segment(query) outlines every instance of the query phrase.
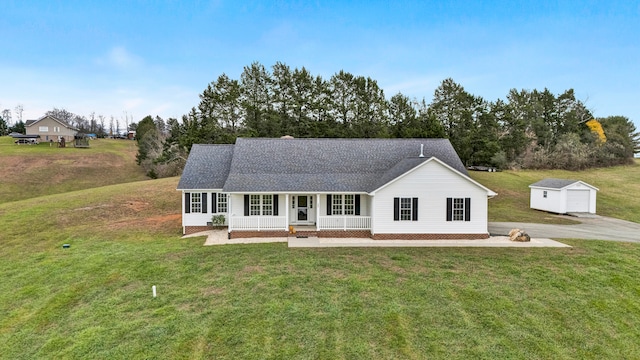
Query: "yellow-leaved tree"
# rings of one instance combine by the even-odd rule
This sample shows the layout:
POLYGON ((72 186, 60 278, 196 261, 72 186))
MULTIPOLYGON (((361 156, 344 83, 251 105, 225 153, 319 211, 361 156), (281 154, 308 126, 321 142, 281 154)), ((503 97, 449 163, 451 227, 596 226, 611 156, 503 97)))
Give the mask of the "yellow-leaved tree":
POLYGON ((585 123, 589 127, 590 131, 596 135, 599 141, 599 144, 604 144, 607 140, 606 136, 602 127, 601 123, 595 119, 592 119, 585 123))

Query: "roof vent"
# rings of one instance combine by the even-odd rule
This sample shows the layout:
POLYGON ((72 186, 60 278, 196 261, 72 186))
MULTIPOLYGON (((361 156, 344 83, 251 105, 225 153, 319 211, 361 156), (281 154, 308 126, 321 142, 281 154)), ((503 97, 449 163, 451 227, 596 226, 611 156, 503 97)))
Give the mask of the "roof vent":
POLYGON ((420 153, 419 157, 422 158, 426 157, 424 155, 423 148, 424 150, 424 144, 421 144, 420 149, 420 153))
POLYGON ((280 139, 294 139, 294 137, 289 135, 285 135, 280 137, 282 138, 280 139))

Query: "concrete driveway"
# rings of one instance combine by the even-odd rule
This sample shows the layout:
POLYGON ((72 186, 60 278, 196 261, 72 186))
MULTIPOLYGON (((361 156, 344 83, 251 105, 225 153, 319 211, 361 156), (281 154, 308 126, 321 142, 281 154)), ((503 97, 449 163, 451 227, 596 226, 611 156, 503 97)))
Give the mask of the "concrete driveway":
POLYGON ((580 221, 580 224, 568 225, 535 224, 529 223, 505 222, 489 222, 489 232, 493 235, 504 235, 514 228, 525 230, 532 238, 566 238, 589 239, 631 242, 640 242, 640 224, 623 220, 595 215, 591 217, 566 217, 570 219, 580 221))

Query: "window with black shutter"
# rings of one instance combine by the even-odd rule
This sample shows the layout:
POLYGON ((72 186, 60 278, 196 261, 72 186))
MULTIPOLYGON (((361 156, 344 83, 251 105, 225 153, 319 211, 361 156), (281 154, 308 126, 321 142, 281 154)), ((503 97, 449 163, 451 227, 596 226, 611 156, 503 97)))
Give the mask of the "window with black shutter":
POLYGON ((394 221, 418 221, 418 198, 405 198, 399 197, 394 199, 394 221))
POLYGON ((471 198, 447 198, 446 221, 471 221, 470 206, 471 198))

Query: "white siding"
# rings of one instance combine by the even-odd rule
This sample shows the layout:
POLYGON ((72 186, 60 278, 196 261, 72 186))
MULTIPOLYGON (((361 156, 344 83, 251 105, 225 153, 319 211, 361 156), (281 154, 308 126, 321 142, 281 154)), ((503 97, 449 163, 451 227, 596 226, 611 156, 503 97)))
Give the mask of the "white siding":
POLYGON ((566 209, 564 199, 564 195, 562 191, 555 189, 549 189, 531 188, 530 199, 530 207, 533 209, 557 213, 565 213, 566 209), (547 198, 544 197, 545 190, 547 193, 547 198))
POLYGON ((464 234, 488 234, 487 220, 487 191, 475 184, 470 180, 435 161, 430 161, 401 178, 378 191, 372 199, 372 233, 376 234, 387 233, 464 234), (418 221, 394 221, 394 197, 418 197, 418 221), (446 221, 446 206, 447 198, 471 198, 471 221, 446 221))
MULTIPOLYGON (((216 190, 186 190, 182 191, 182 226, 205 226, 212 221, 212 215, 217 215, 211 212, 212 207, 211 198, 212 193, 217 193, 221 192, 221 189, 216 190), (185 203, 184 199, 185 197, 185 193, 206 193, 207 199, 207 213, 186 213, 186 209, 184 207, 185 203)), ((225 212, 224 214, 226 217, 226 221, 228 221, 228 216, 225 212)))
MULTIPOLYGON (((229 212, 230 216, 244 216, 244 194, 228 194, 228 202, 229 212)), ((285 216, 287 210, 286 206, 289 206, 289 212, 291 212, 290 205, 291 204, 287 204, 286 194, 266 193, 259 193, 262 195, 278 195, 278 216, 285 216)), ((291 201, 291 196, 289 196, 289 201, 291 201)))
POLYGON ((583 212, 596 213, 596 200, 597 190, 578 182, 562 189, 531 188, 530 197, 530 207, 534 209, 546 211, 560 214, 564 214, 568 212, 583 212), (547 193, 547 198, 542 197, 545 190, 547 193))

